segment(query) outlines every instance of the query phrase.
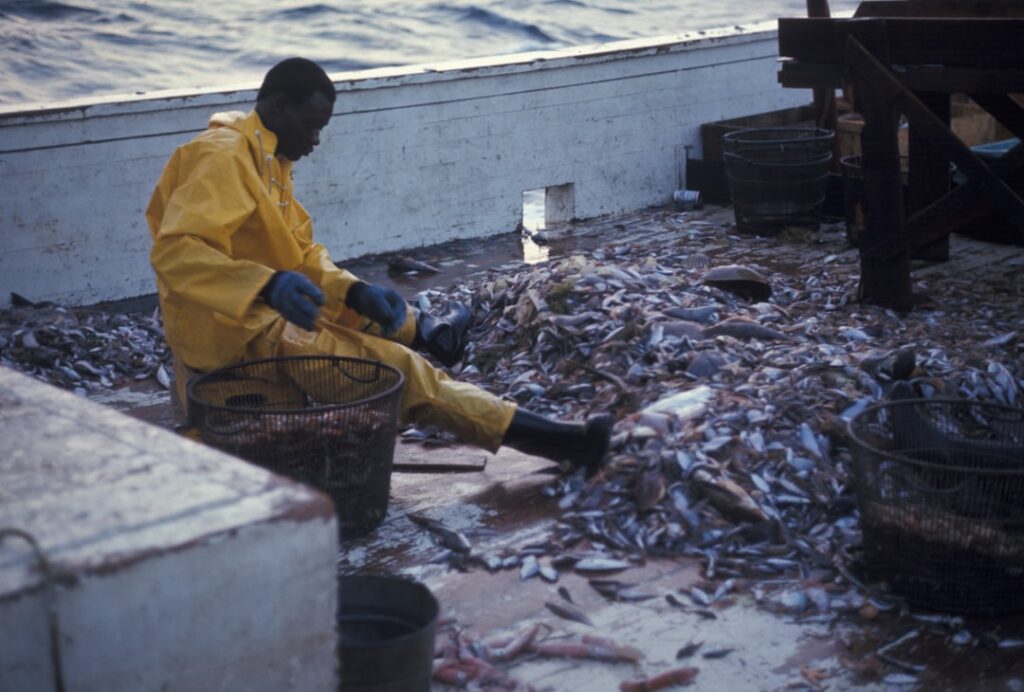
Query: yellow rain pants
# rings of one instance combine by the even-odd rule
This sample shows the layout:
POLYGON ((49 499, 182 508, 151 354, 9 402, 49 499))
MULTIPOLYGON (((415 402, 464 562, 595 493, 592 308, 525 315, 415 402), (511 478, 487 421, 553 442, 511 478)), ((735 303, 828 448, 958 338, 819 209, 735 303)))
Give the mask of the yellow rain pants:
POLYGON ((292 196, 291 161, 275 158, 276 136, 264 127, 256 112, 216 114, 209 128, 189 143, 177 149, 161 175, 146 212, 153 240, 151 260, 156 276, 166 339, 176 357, 193 370, 207 371, 243 360, 280 355, 322 354, 368 358, 390 364, 403 372, 405 383, 401 407, 402 420, 437 425, 486 450, 496 451, 511 421, 516 406, 470 384, 458 382, 409 349, 416 331, 412 310, 402 329, 390 339, 381 337, 368 321, 345 305, 348 288, 359 279, 335 265, 322 245, 313 242, 311 217, 292 196), (306 331, 287 322, 260 298, 260 292, 276 271, 301 271, 323 290, 325 299, 315 331, 306 331))

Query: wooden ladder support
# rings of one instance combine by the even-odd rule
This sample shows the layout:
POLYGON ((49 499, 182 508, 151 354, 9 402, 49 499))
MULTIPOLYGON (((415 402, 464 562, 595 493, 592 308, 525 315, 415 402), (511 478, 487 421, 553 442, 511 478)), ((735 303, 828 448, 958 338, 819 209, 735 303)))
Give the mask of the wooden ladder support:
MULTIPOLYGON (((912 243, 911 252, 930 243, 982 218, 990 211, 985 205, 985 200, 978 187, 969 182, 950 191, 943 197, 911 216, 907 222, 907 231, 912 243)), ((1024 143, 1019 143, 993 163, 991 170, 1001 178, 1005 179, 1024 167, 1024 143)))
MULTIPOLYGON (((908 311, 913 301, 909 272, 910 232, 904 219, 897 133, 900 112, 907 116, 911 128, 926 138, 935 155, 954 162, 968 176, 967 191, 956 193, 961 202, 975 197, 1003 215, 1024 234, 1024 203, 994 169, 990 168, 953 133, 945 123, 902 83, 851 34, 846 41, 844 56, 844 73, 854 88, 855 107, 866 118, 862 138, 865 191, 866 224, 861 246, 861 281, 859 293, 860 300, 908 311)), ((926 211, 933 219, 939 211, 950 213, 954 208, 946 208, 948 194, 921 212, 912 228, 918 229, 926 211)), ((938 239, 942 235, 929 233, 924 242, 915 243, 918 247, 938 239)))

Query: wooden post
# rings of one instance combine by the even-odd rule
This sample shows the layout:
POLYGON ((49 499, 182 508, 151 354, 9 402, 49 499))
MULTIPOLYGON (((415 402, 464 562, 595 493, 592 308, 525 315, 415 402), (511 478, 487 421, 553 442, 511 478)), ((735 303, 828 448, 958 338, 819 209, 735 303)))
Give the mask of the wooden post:
MULTIPOLYGON (((913 214, 923 209, 947 193, 950 185, 949 160, 934 145, 928 134, 911 123, 909 130, 909 187, 907 205, 907 215, 913 214)), ((950 94, 941 92, 917 93, 922 102, 948 128, 950 121, 950 94)), ((912 252, 912 258, 936 261, 949 261, 949 241, 948 234, 912 252)))
MULTIPOLYGON (((834 88, 827 89, 815 88, 813 92, 813 101, 815 117, 815 123, 817 127, 831 130, 836 134, 837 128, 837 111, 834 88)), ((830 18, 830 11, 828 0, 806 0, 808 18, 830 18)), ((838 136, 834 136, 831 145, 833 156, 831 163, 831 171, 837 173, 840 169, 840 152, 838 136)))
POLYGON ((900 115, 895 99, 855 67, 858 62, 851 54, 865 49, 851 36, 847 42, 845 65, 855 101, 852 107, 864 117, 864 126, 861 133, 862 169, 865 199, 865 229, 859 245, 861 270, 858 298, 862 301, 906 312, 912 307, 909 248, 905 234, 902 183, 898 137, 900 115))

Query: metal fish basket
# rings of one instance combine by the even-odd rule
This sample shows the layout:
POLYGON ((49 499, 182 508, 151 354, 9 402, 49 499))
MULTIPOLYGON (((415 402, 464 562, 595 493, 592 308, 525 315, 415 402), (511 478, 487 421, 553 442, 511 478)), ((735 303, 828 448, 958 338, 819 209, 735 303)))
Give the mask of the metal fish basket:
POLYGON ((247 361, 204 374, 191 381, 186 394, 204 443, 329 494, 337 510, 340 539, 361 535, 377 527, 386 516, 403 378, 402 372, 388 365, 370 360, 330 356, 294 356, 247 361))
POLYGON ((988 615, 1024 610, 1024 411, 1008 406, 956 399, 907 399, 870 406, 850 421, 848 430, 853 454, 853 479, 859 505, 865 567, 871 578, 887 582, 892 589, 916 606, 946 612, 988 615))
POLYGON ((725 169, 738 230, 744 233, 773 236, 789 226, 818 229, 822 204, 825 200, 828 176, 831 168, 833 131, 817 128, 776 127, 737 130, 722 136, 725 169))

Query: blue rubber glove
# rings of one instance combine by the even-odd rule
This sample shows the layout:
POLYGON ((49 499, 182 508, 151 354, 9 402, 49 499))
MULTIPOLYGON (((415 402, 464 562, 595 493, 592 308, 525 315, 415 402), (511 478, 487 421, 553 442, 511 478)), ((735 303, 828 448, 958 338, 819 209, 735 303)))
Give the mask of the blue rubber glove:
POLYGON ((407 314, 407 308, 405 300, 394 290, 360 282, 356 282, 349 288, 346 299, 346 305, 361 315, 379 324, 385 334, 390 335, 398 331, 404 324, 407 314))
POLYGON ((312 330, 320 308, 325 303, 322 291, 307 277, 301 273, 290 271, 278 271, 271 279, 264 288, 262 293, 268 304, 276 310, 287 320, 306 330, 312 330))

